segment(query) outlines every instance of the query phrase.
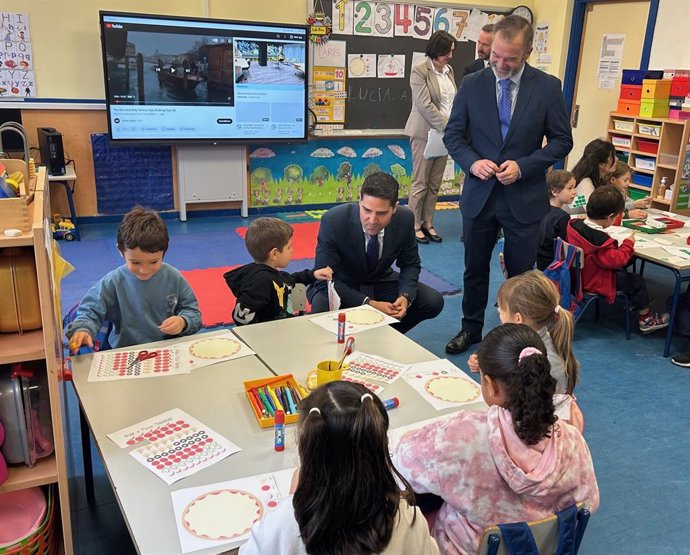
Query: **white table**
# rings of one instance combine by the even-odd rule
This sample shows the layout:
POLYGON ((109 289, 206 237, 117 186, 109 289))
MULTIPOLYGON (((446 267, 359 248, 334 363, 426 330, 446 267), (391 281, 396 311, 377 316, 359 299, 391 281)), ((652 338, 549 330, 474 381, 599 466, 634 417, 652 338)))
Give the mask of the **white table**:
MULTIPOLYGON (((233 328, 233 332, 256 352, 264 362, 276 375, 290 373, 299 381, 304 386, 308 372, 316 368, 316 364, 321 360, 338 359, 338 348, 335 335, 308 321, 317 315, 308 315, 289 319, 233 328)), ((439 359, 435 355, 389 326, 383 326, 355 334, 355 350, 380 356, 400 363, 409 364, 439 359)), ((381 395, 384 400, 396 396, 400 402, 399 408, 389 411, 391 428, 414 423, 447 413, 456 412, 458 408, 437 411, 416 392, 401 376, 392 385, 380 384, 385 388, 381 395)), ((467 408, 486 407, 481 400, 467 408)))
MULTIPOLYGON (((154 378, 99 382, 87 382, 92 355, 73 358, 73 378, 74 386, 101 455, 110 481, 134 543, 139 553, 168 555, 181 552, 170 493, 175 490, 235 479, 296 466, 296 449, 289 449, 277 454, 273 449, 273 429, 260 429, 243 391, 243 381, 271 377, 271 373, 257 357, 249 356, 194 370, 191 374, 154 378), (128 454, 131 449, 122 449, 105 436, 173 408, 180 408, 244 449, 214 465, 169 486, 128 454)), ((214 553, 218 550, 205 550, 194 553, 214 553)), ((170 342, 159 342, 147 346, 156 346, 170 342)), ((186 337, 170 341, 190 340, 186 337)))
POLYGON ((71 162, 65 166, 65 174, 61 175, 48 175, 48 179, 50 183, 57 183, 62 184, 65 188, 66 195, 70 212, 70 216, 71 220, 74 225, 74 234, 76 239, 80 241, 80 235, 76 212, 74 204, 73 195, 77 177, 73 163, 71 162))

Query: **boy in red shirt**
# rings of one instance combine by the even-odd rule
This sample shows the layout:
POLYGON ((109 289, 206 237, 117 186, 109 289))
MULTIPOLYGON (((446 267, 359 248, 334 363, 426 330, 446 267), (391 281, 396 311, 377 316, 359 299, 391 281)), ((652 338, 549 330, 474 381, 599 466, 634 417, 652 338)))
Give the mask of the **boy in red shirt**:
POLYGON ((569 222, 567 233, 567 241, 583 250, 585 259, 582 271, 583 291, 603 295, 610 304, 614 302, 617 291, 624 291, 639 314, 639 328, 642 333, 648 333, 668 326, 669 314, 660 314, 651 310, 649 297, 644 279, 641 275, 625 271, 634 254, 635 231, 619 245, 617 241, 609 236, 605 229, 610 226, 624 210, 625 202, 619 191, 611 185, 597 187, 589 198, 586 209, 587 219, 574 219, 569 222))

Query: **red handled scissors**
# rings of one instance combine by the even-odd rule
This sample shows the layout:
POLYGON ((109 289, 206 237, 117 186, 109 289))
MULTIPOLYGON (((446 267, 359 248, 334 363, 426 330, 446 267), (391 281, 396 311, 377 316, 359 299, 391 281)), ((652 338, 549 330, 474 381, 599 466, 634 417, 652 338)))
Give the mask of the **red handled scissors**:
POLYGON ((145 350, 143 350, 138 353, 136 357, 126 368, 127 369, 131 368, 138 363, 149 359, 154 358, 158 355, 157 351, 150 352, 145 350))

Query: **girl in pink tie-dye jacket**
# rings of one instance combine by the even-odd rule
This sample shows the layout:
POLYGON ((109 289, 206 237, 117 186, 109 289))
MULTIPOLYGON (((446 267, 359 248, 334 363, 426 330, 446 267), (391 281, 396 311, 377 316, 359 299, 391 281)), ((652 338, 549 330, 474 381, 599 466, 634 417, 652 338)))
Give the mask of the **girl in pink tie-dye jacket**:
POLYGON ((556 382, 551 376, 545 347, 537 332, 523 324, 506 324, 489 332, 478 349, 482 394, 489 407, 488 412, 464 411, 447 421, 432 424, 403 436, 395 452, 394 463, 417 493, 431 493, 441 497, 444 502, 437 515, 433 532, 444 554, 475 554, 483 528, 497 524, 541 519, 580 501, 593 512, 599 506, 599 493, 589 450, 580 431, 554 416, 553 395, 556 382))

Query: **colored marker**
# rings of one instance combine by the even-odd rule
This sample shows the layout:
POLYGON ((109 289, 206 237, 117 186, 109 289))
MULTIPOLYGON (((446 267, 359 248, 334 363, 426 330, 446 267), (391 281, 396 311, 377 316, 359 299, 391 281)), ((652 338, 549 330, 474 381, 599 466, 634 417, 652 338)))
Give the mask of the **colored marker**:
POLYGON ((284 450, 285 446, 284 426, 285 420, 285 414, 282 410, 278 410, 275 415, 274 436, 274 449, 279 452, 284 450))
POLYGON ((265 418, 269 416, 269 413, 259 395, 256 389, 250 389, 250 393, 255 400, 258 407, 259 407, 262 417, 265 418))
POLYGON ((282 405, 279 400, 275 392, 272 387, 268 387, 266 388, 275 407, 276 411, 280 410, 284 410, 282 405))
POLYGON ((399 398, 395 397, 382 401, 384 406, 386 410, 390 410, 398 407, 399 405, 399 398))
POLYGON ((285 391, 289 406, 292 414, 296 414, 297 410, 294 402, 292 393, 289 387, 285 387, 285 391))
POLYGON ((275 413, 275 408, 273 405, 271 400, 261 388, 258 388, 258 393, 260 397, 270 416, 273 417, 275 413))
POLYGON ((249 392, 248 397, 250 401, 250 403, 253 407, 254 410, 260 418, 263 416, 263 411, 257 403, 256 399, 252 393, 253 392, 249 392))

